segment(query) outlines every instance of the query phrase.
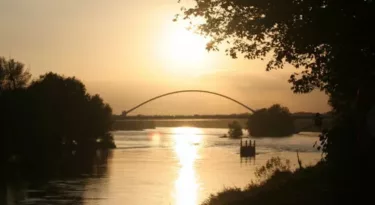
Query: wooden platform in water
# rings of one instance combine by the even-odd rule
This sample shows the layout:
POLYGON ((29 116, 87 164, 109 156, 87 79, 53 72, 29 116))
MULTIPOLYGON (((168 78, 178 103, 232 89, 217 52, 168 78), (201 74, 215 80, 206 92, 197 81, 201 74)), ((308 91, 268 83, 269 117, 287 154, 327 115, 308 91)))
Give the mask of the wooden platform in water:
POLYGON ((240 156, 243 157, 255 157, 256 153, 256 145, 255 140, 249 140, 245 139, 244 143, 242 139, 241 138, 240 147, 240 156))

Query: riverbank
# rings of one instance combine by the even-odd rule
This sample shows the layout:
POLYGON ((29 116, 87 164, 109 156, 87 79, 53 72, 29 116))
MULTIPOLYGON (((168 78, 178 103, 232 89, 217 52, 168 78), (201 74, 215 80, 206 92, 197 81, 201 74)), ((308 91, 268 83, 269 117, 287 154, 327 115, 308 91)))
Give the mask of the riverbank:
POLYGON ((254 204, 271 205, 282 204, 295 205, 303 204, 307 205, 320 204, 328 204, 329 200, 330 192, 328 181, 327 165, 321 161, 317 165, 295 170, 297 171, 276 171, 267 179, 259 184, 252 182, 245 189, 233 188, 229 188, 209 197, 202 205, 237 205, 254 204))
MULTIPOLYGON (((155 127, 182 127, 184 126, 202 128, 223 128, 227 129, 229 123, 231 123, 235 120, 239 122, 243 128, 246 128, 247 119, 240 119, 235 118, 231 119, 187 119, 165 120, 160 119, 144 120, 115 120, 111 130, 136 130, 151 129, 155 129, 155 127)), ((297 119, 294 121, 294 125, 297 130, 301 132, 320 132, 320 130, 313 125, 313 119, 297 119)), ((331 123, 331 119, 323 120, 323 127, 330 127, 331 123)))

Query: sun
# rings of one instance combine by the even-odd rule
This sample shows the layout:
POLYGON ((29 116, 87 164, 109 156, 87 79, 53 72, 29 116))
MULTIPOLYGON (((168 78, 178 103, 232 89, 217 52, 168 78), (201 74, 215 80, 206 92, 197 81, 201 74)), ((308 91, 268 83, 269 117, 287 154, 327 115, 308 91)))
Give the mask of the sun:
POLYGON ((167 51, 171 59, 178 62, 192 63, 194 64, 198 63, 202 61, 206 52, 205 47, 206 42, 204 38, 185 29, 177 29, 172 33, 170 35, 167 51))
POLYGON ((159 57, 164 61, 164 67, 168 68, 168 71, 176 73, 188 74, 191 73, 199 73, 207 69, 207 60, 208 52, 206 49, 206 45, 209 40, 193 32, 188 30, 182 26, 176 26, 165 30, 165 34, 161 42, 159 52, 159 57))

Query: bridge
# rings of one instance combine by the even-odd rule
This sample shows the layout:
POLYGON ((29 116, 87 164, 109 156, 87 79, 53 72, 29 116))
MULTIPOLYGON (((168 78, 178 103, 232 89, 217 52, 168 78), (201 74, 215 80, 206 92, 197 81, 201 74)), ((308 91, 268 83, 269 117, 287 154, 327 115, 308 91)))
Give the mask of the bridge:
MULTIPOLYGON (((134 127, 137 129, 150 129, 156 127, 155 122, 162 123, 164 122, 160 121, 152 121, 155 120, 170 120, 183 119, 188 121, 175 121, 173 126, 182 126, 178 123, 188 124, 194 126, 200 126, 215 127, 227 127, 227 122, 225 119, 231 120, 235 119, 237 120, 241 119, 246 120, 249 118, 249 114, 218 115, 181 115, 173 116, 169 115, 161 116, 126 116, 130 113, 142 106, 153 101, 166 96, 182 93, 202 93, 214 95, 227 99, 235 103, 240 105, 254 114, 255 110, 240 102, 228 96, 219 93, 203 90, 180 90, 159 95, 143 102, 128 110, 123 112, 122 116, 114 116, 113 118, 115 122, 114 129, 134 129, 134 127), (209 119, 206 121, 194 121, 194 119, 209 119), (213 119, 224 119, 221 121, 211 120, 213 119), (200 125, 196 124, 200 122, 200 125)), ((314 118, 315 113, 307 114, 293 114, 293 117, 296 121, 296 127, 300 129, 297 130, 303 130, 312 126, 312 121, 314 118)), ((330 116, 323 116, 321 117, 330 119, 330 116)), ((171 124, 166 123, 169 125, 164 124, 161 126, 170 126, 171 124)))
POLYGON ((146 104, 150 102, 163 97, 180 93, 189 93, 187 92, 194 93, 205 93, 214 95, 222 97, 232 101, 240 105, 253 113, 255 110, 240 102, 232 98, 225 95, 214 92, 203 90, 179 90, 181 91, 177 91, 171 92, 154 97, 134 107, 123 113, 124 115, 128 115, 129 113, 146 104))

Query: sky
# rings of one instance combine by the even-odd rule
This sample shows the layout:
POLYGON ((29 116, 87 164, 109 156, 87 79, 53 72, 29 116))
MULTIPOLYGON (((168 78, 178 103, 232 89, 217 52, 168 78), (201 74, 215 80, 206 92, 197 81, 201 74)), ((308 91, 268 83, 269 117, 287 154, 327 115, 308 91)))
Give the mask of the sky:
MULTIPOLYGON (((308 94, 293 94, 287 81, 291 73, 296 71, 289 65, 284 70, 264 71, 267 61, 240 59, 232 59, 224 53, 223 49, 218 52, 206 52, 205 47, 206 39, 186 30, 186 22, 172 22, 175 14, 179 13, 181 6, 193 4, 193 0, 184 0, 181 5, 174 0, 18 0, 0 0, 0 56, 10 57, 24 63, 35 78, 50 71, 67 76, 75 76, 83 82, 91 94, 97 93, 112 107, 115 115, 153 97, 169 92, 186 89, 198 89, 216 92, 229 96, 255 109, 263 108, 278 103, 289 108, 293 112, 305 111, 312 112, 324 112, 330 109, 327 103, 328 97, 319 91, 308 94)), ((227 114, 248 112, 244 108, 223 98, 201 93, 184 93, 162 98, 137 109, 131 114, 227 114)))

